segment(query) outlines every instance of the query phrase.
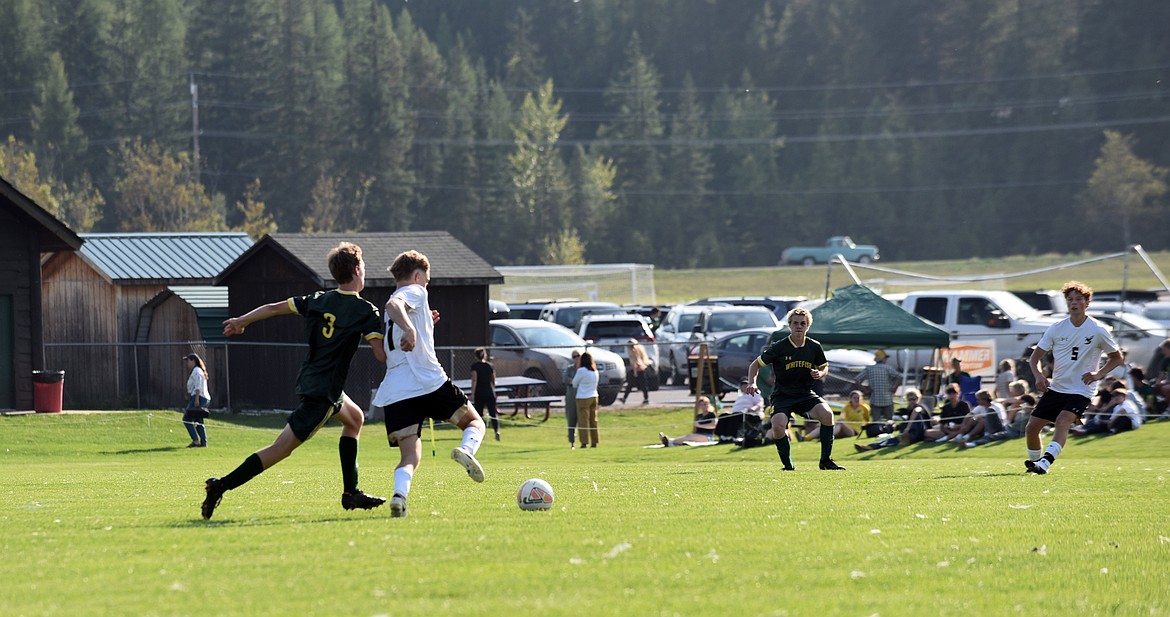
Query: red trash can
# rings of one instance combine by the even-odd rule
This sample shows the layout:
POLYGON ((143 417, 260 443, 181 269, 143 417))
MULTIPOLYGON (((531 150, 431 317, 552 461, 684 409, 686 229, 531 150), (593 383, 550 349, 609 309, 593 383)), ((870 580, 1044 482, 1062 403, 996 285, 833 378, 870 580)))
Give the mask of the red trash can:
POLYGON ((33 378, 34 410, 38 413, 58 413, 62 411, 63 388, 64 370, 40 370, 33 372, 33 378))

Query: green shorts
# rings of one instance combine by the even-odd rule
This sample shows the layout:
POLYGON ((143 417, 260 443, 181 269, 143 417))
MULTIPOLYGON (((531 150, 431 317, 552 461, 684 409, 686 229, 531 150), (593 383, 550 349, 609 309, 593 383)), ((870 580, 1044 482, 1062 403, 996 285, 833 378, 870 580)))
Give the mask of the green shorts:
POLYGON ((337 413, 341 407, 340 401, 331 401, 325 398, 301 396, 301 401, 297 409, 288 416, 287 422, 294 435, 302 442, 306 441, 322 427, 328 419, 337 413))

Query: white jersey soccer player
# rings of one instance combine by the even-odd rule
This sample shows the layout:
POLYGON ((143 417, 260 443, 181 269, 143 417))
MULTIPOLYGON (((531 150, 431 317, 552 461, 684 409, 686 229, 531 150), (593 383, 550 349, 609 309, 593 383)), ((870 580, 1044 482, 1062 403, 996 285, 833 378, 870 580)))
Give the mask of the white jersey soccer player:
POLYGON ((1092 291, 1087 285, 1072 280, 1062 287, 1069 311, 1069 317, 1049 327, 1041 338, 1028 361, 1036 380, 1037 391, 1044 392, 1025 429, 1028 458, 1024 463, 1029 473, 1046 474, 1065 444, 1070 427, 1086 410, 1094 390, 1093 384, 1123 362, 1122 355, 1110 331, 1085 313, 1091 300, 1092 291), (1049 422, 1055 425, 1053 437, 1046 450, 1041 450, 1040 432, 1049 422), (1040 361, 1050 350, 1053 355, 1053 373, 1051 381, 1040 370, 1040 361), (1101 366, 1101 357, 1105 353, 1108 357, 1107 363, 1101 366))

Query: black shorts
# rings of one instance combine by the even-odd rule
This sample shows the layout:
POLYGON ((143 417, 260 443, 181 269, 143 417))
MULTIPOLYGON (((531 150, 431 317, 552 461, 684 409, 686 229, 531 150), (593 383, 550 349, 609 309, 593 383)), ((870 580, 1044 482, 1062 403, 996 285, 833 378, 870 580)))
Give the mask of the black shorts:
POLYGON ((423 421, 428 418, 443 421, 448 420, 459 409, 468 404, 468 400, 464 392, 449 380, 431 393, 392 403, 384 408, 386 429, 390 446, 397 446, 397 438, 413 432, 421 436, 423 421))
POLYGON ((809 395, 799 398, 775 398, 772 400, 773 410, 773 416, 777 413, 784 413, 790 417, 794 414, 798 414, 809 419, 815 419, 807 413, 820 404, 825 404, 825 401, 819 396, 810 393, 809 395))
POLYGON ((1048 389, 1041 397, 1031 415, 1051 422, 1055 422, 1060 413, 1065 410, 1075 413, 1078 418, 1082 416, 1090 403, 1090 398, 1079 395, 1067 394, 1048 389))
POLYGON ((340 410, 340 401, 331 401, 326 398, 302 396, 300 404, 288 417, 287 423, 295 436, 302 442, 306 441, 310 438, 324 425, 326 421, 340 410))

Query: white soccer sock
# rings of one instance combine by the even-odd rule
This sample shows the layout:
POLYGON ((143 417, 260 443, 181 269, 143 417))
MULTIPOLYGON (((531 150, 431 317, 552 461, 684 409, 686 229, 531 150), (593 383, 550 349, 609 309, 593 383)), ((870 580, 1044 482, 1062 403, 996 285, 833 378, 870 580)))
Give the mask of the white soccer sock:
POLYGON ((1027 455, 1029 460, 1034 461, 1038 460, 1043 454, 1043 449, 1032 449, 1028 448, 1027 451, 1027 455))
POLYGON ((484 432, 473 426, 469 426, 463 431, 462 438, 461 447, 473 455, 479 450, 484 432))
POLYGON ((1059 455, 1062 450, 1062 446, 1058 443, 1054 441, 1049 443, 1044 457, 1043 455, 1036 464, 1046 470, 1048 469, 1054 460, 1059 455), (1050 455, 1052 460, 1048 460, 1050 455))
POLYGON ((403 467, 395 468, 394 475, 394 493, 407 497, 410 490, 413 474, 413 470, 403 467))

